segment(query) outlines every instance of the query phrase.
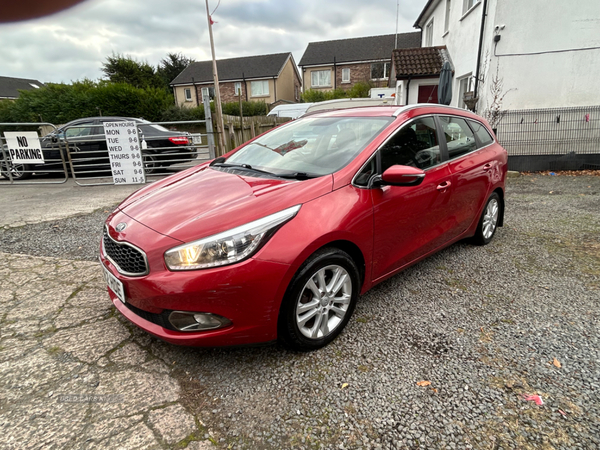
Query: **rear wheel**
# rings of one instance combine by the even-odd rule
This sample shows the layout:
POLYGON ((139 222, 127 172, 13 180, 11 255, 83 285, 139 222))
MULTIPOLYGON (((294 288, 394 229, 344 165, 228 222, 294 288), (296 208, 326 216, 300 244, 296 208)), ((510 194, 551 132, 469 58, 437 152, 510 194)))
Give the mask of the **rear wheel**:
POLYGON ((12 161, 0 161, 0 172, 3 178, 10 179, 9 172, 12 176, 12 180, 23 180, 31 177, 31 165, 25 164, 13 164, 12 161))
POLYGON ((156 155, 152 153, 144 153, 143 156, 143 161, 145 173, 146 175, 150 175, 156 173, 158 170, 159 166, 156 155))
POLYGON ((478 245, 486 245, 491 241, 496 231, 501 208, 500 199, 497 193, 494 192, 489 198, 483 211, 474 237, 473 238, 473 242, 478 245))
POLYGON ((289 287, 282 304, 279 319, 279 338, 285 346, 294 350, 307 351, 318 349, 333 341, 341 332, 348 322, 354 310, 360 289, 359 273, 355 263, 348 254, 337 248, 325 248, 312 255, 299 270, 289 287))

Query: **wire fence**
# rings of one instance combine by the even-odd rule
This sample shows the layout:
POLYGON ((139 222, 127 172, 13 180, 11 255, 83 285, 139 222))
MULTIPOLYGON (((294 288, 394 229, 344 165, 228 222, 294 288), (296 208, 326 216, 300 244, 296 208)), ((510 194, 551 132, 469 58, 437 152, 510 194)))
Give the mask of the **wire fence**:
POLYGON ((497 134, 500 144, 507 150, 509 157, 509 168, 513 170, 565 170, 600 169, 600 106, 520 110, 504 111, 497 128, 497 134))

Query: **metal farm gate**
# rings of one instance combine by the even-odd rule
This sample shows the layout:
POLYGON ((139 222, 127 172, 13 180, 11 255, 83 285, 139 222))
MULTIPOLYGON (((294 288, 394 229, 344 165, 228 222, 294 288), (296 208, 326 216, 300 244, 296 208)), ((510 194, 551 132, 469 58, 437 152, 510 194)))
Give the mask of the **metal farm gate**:
MULTIPOLYGON (((33 123, 0 123, 0 185, 45 184, 56 184, 65 183, 71 175, 77 185, 85 186, 114 184, 106 137, 101 122, 58 127, 47 122, 33 123), (10 150, 5 134, 6 131, 29 137, 34 136, 39 140, 43 161, 22 163, 18 160, 14 150, 10 150)), ((211 120, 209 116, 206 120, 165 122, 138 122, 138 131, 140 142, 140 153, 139 170, 146 182, 202 163, 215 157, 215 151, 211 120)), ((32 145, 34 139, 29 139, 32 145)))
MULTIPOLYGON (((205 119, 195 121, 151 122, 137 123, 141 158, 138 162, 140 174, 146 182, 203 163, 215 157, 212 132, 205 130, 211 126, 205 119), (160 136, 150 134, 152 130, 160 131, 160 136), (167 135, 169 131, 173 131, 172 136, 167 135), (182 131, 188 134, 183 135, 182 131)), ((63 128, 70 172, 77 184, 81 186, 104 185, 115 184, 108 148, 109 136, 105 136, 102 126, 94 124, 92 125, 76 125, 63 128)))
MULTIPOLYGON (((0 133, 0 185, 4 185, 17 183, 22 184, 61 184, 66 182, 68 178, 67 155, 64 143, 59 141, 54 141, 41 139, 43 147, 44 163, 38 165, 19 162, 10 153, 4 133, 0 133), (43 173, 43 176, 33 178, 34 173, 43 173)), ((25 134, 35 132, 38 136, 40 132, 46 135, 45 131, 49 131, 48 135, 57 133, 57 126, 44 122, 37 123, 0 123, 0 130, 25 134)))

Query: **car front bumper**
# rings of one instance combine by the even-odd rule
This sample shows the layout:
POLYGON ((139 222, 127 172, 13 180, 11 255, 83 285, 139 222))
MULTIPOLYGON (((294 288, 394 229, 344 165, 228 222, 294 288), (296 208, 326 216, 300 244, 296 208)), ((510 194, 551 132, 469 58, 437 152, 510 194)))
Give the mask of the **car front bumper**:
POLYGON ((236 264, 209 269, 189 271, 171 271, 166 268, 163 258, 164 251, 175 246, 176 241, 136 222, 118 211, 109 220, 107 229, 111 237, 118 242, 133 244, 146 253, 149 271, 144 276, 128 276, 120 273, 114 262, 108 258, 102 245, 99 253, 102 266, 122 283, 125 296, 124 304, 109 287, 108 292, 113 303, 124 316, 138 327, 159 338, 168 342, 181 345, 210 347, 255 344, 277 340, 277 322, 280 305, 289 276, 290 265, 251 258, 236 264), (232 325, 217 329, 202 331, 177 331, 167 319, 171 311, 180 311, 215 314, 230 320, 232 325), (125 220, 129 225, 124 233, 117 233, 112 226, 125 220))

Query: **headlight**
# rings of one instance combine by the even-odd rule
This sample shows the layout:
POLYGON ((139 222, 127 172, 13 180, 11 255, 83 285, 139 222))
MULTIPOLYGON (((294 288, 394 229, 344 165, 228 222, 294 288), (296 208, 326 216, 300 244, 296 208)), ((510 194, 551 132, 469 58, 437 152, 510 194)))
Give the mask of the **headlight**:
POLYGON ((266 217, 230 230, 170 249, 165 254, 165 263, 170 270, 190 270, 210 268, 235 263, 248 257, 256 251, 264 241, 270 237, 280 226, 295 216, 300 208, 300 204, 266 217))

